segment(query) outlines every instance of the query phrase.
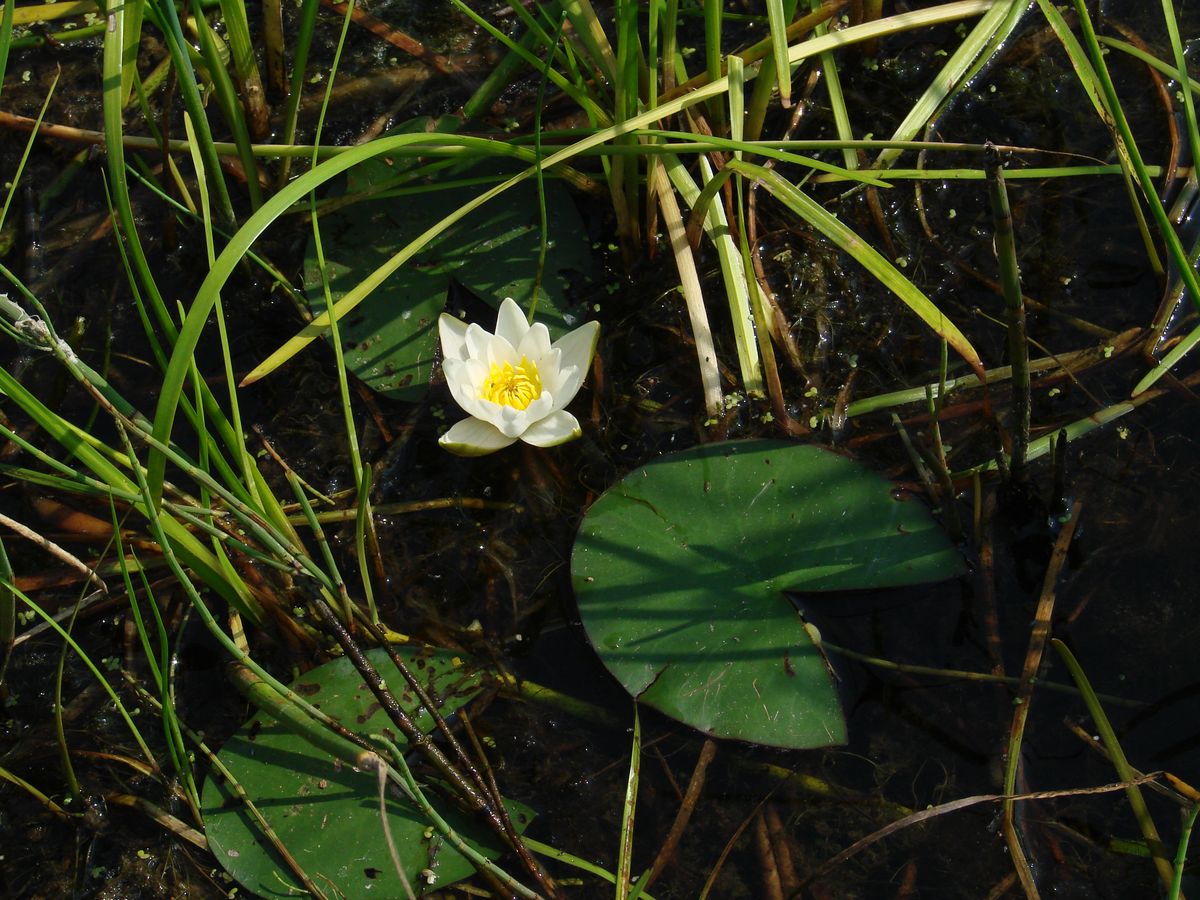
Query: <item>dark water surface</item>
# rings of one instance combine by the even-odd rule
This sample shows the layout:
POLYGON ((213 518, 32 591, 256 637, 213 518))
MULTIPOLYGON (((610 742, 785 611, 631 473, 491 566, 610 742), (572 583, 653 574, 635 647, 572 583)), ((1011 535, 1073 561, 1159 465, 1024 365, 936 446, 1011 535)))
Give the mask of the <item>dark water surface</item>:
MULTIPOLYGON (((604 381, 576 401, 585 438, 547 453, 512 449, 477 461, 447 457, 435 441, 455 412, 443 387, 422 404, 354 400, 366 457, 379 465, 376 502, 417 501, 460 495, 518 504, 522 509, 425 512, 381 518, 381 612, 394 629, 501 661, 522 676, 601 705, 628 726, 632 704, 591 653, 575 612, 567 568, 571 536, 585 507, 621 474, 659 454, 719 437, 774 436, 762 402, 735 404, 726 421, 707 427, 668 254, 624 271, 616 254, 602 251, 614 290, 596 289, 604 381)), ((1200 615, 1194 546, 1200 501, 1200 418, 1193 393, 1181 387, 1067 448, 1065 498, 1082 502, 1078 531, 1058 584, 1053 633, 1071 646, 1096 690, 1133 703, 1106 706, 1131 765, 1200 785, 1200 615)), ((658 898, 694 898, 740 827, 761 808, 801 878, 908 809, 998 792, 1014 702, 1007 688, 838 662, 851 742, 846 747, 793 753, 722 743, 680 851, 651 891, 658 898), (767 764, 830 784, 837 800, 766 772, 767 764)), ((943 669, 990 671, 992 634, 1007 674, 1020 674, 1057 521, 1053 466, 1045 458, 1032 466, 1030 494, 1011 502, 989 481, 981 490, 1000 499, 988 539, 996 557, 989 601, 975 542, 963 546, 975 572, 956 584, 811 601, 828 640, 880 659, 943 669)), ((806 368, 783 368, 784 391, 799 422, 851 400, 936 378, 937 345, 921 325, 855 266, 760 195, 759 234, 764 264, 806 368)), ((81 146, 44 138, 36 144, 4 229, 13 242, 2 261, 45 302, 64 334, 79 320, 76 348, 140 409, 151 411, 158 378, 105 219, 102 153, 87 154, 61 195, 41 201, 81 146)), ((0 780, 0 894, 17 897, 217 897, 230 891, 214 860, 111 798, 136 794, 169 808, 169 792, 124 767, 81 754, 74 763, 95 805, 83 822, 60 822, 20 788, 0 780)), ((1163 292, 1135 228, 1119 176, 1009 182, 1025 291, 1051 311, 1029 310, 1034 357, 1094 346, 1068 315, 1113 333, 1148 324, 1163 292)), ((521 701, 500 698, 475 716, 504 792, 539 811, 531 835, 614 868, 631 733, 521 701)), ((982 181, 926 182, 927 234, 911 181, 881 193, 882 217, 903 270, 967 333, 990 366, 1006 362, 1002 298, 970 270, 995 278, 990 216, 982 181)), ((938 123, 940 139, 1031 146, 1112 162, 1111 141, 1075 82, 1059 46, 1031 13, 1030 24, 938 123)), ((811 898, 1018 898, 995 803, 981 803, 889 834, 806 887, 811 898)), ((1043 896, 1062 898, 1158 897, 1160 886, 1122 792, 1043 799, 1022 806, 1018 826, 1043 896)), ((319 344, 244 395, 243 415, 306 480, 327 493, 353 486, 330 352, 319 344)), ((60 802, 65 795, 51 703, 61 643, 44 633, 13 653, 0 735, 0 765, 60 802)), ((1079 697, 1037 690, 1023 740, 1023 791, 1070 791, 1120 780, 1087 736, 1096 732, 1079 697)), ((886 135, 935 72, 954 33, 946 28, 885 43, 877 64, 850 60, 842 78, 858 131, 886 135)), ((99 47, 88 44, 13 53, 0 109, 34 116, 58 65, 64 73, 46 120, 99 129, 99 47)), ((701 748, 702 736, 644 710, 644 753, 633 872, 648 868, 667 834, 701 748)), ((221 652, 197 623, 178 618, 179 709, 216 746, 247 716, 223 678, 221 652)), ((349 142, 372 126, 455 109, 467 94, 454 80, 392 78, 335 107, 326 141, 349 142)), ((225 292, 239 370, 248 369, 297 329, 298 317, 264 277, 245 270, 225 292)), ((170 303, 191 298, 206 268, 201 231, 175 219, 146 190, 134 189, 153 268, 170 303)), ((1040 435, 1123 400, 1147 366, 1133 354, 1070 382, 1034 389, 1033 424, 1040 435)), ((68 653, 64 676, 68 744, 74 749, 133 755, 126 730, 86 669, 68 653)), ((850 447, 867 463, 908 483, 916 478, 885 413, 816 428, 810 440, 850 447)), ((1145 69, 1108 55, 1147 161, 1166 158, 1168 121, 1145 69)), ((486 66, 491 49, 451 16, 383 3, 372 14, 404 25, 439 53, 460 53, 486 66)), ((751 823, 722 866, 710 897, 765 897, 762 857, 751 823)), ((989 460, 996 441, 981 409, 948 410, 943 425, 954 469, 989 460)), ((90 406, 49 361, 5 354, 29 386, 83 420, 90 406)), ((75 633, 92 658, 121 662, 128 636, 122 607, 86 617, 75 633)), ((300 222, 271 230, 261 249, 287 275, 298 276, 309 227, 300 222)), ((353 29, 348 70, 360 77, 396 71, 400 53, 353 29)), ((1136 4, 1106 4, 1110 26, 1126 26, 1164 58, 1169 52, 1154 12, 1136 4)), ((864 196, 839 199, 833 186, 812 190, 869 241, 881 240, 864 196)), ((819 86, 794 138, 833 136, 825 92, 819 86)), ((1179 842, 1179 806, 1151 792, 1147 798, 1169 853, 1179 842)), ((41 528, 29 488, 5 482, 0 511, 41 528)), ((264 636, 255 650, 282 675, 307 664, 264 636)), ((6 538, 19 575, 52 569, 46 557, 6 538)), ((0 134, 0 164, 11 179, 25 136, 0 134)), ((330 530, 343 571, 353 571, 353 527, 330 530)), ((603 206, 580 202, 605 246, 613 226, 603 206)), ((529 107, 537 82, 527 81, 504 99, 515 114, 529 107)), ((928 158, 926 167, 979 166, 977 157, 949 153, 928 158)), ((1011 168, 1063 164, 1060 155, 1014 156, 1011 168)), ((1069 675, 1050 650, 1042 678, 1066 684, 1069 675)), ((52 608, 76 598, 73 588, 37 595, 52 608)), ((957 509, 969 524, 975 494, 964 483, 957 509)), ((607 896, 610 889, 591 879, 569 896, 607 896)), ((701 249, 700 272, 716 287, 716 259, 701 249)), ((722 359, 735 360, 731 335, 718 333, 722 359)), ((201 366, 219 372, 214 346, 203 347, 201 366)), ((150 709, 141 710, 142 732, 158 741, 150 709)), ((1004 385, 991 395, 1001 417, 1009 404, 1004 385)), ((262 464, 279 491, 288 490, 275 466, 262 464)), ((1184 40, 1198 34, 1190 12, 1184 40)), ((96 434, 119 440, 98 420, 96 434)))

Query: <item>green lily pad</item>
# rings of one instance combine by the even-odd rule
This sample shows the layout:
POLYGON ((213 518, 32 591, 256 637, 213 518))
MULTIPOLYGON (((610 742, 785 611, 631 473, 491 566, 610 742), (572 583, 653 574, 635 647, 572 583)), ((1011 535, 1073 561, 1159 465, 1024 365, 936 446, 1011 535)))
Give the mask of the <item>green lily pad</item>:
MULTIPOLYGON (((400 400, 417 401, 425 394, 438 344, 437 319, 444 307, 451 277, 496 308, 505 297, 513 297, 526 309, 533 295, 540 250, 540 214, 536 182, 529 179, 497 197, 438 237, 398 270, 338 324, 348 369, 375 391, 400 400)), ((422 161, 397 157, 373 159, 349 171, 344 199, 367 194, 369 198, 320 214, 321 236, 332 297, 335 302, 398 251, 446 216, 496 183, 526 168, 523 164, 503 158, 437 168, 434 174, 411 178, 422 161)), ((585 310, 576 298, 590 283, 595 265, 583 222, 564 184, 549 176, 544 181, 548 244, 535 319, 546 324, 554 340, 585 320, 585 310)), ((305 291, 314 314, 324 311, 326 305, 315 248, 310 241, 304 268, 305 291)), ((461 122, 445 116, 434 125, 427 119, 413 120, 391 133, 455 130, 461 122)))
MULTIPOLYGON (((296 861, 315 883, 347 898, 405 897, 382 831, 375 774, 358 770, 324 752, 262 711, 250 719, 223 747, 217 757, 231 772, 296 861)), ((303 888, 223 778, 209 777, 202 792, 202 809, 210 850, 222 865, 244 888, 262 897, 297 897, 303 888)), ((475 868, 457 851, 448 845, 416 808, 390 791, 387 802, 390 829, 402 864, 413 889, 419 892, 447 885, 470 876, 475 868), (419 873, 431 871, 436 880, 431 884, 419 873)), ((349 729, 360 734, 384 733, 403 749, 406 743, 347 658, 312 669, 290 687, 349 729)), ((401 656, 431 694, 442 699, 440 710, 447 717, 479 692, 481 676, 448 652, 401 649, 401 656)), ((486 857, 496 858, 501 852, 489 833, 441 799, 432 785, 426 784, 423 792, 455 830, 486 857)), ((392 687, 400 703, 426 734, 434 727, 428 713, 417 714, 419 704, 382 650, 374 649, 367 656, 392 687)), ((517 803, 507 803, 514 826, 521 832, 532 818, 531 810, 517 803)))
POLYGON ((794 749, 845 743, 845 724, 827 663, 784 591, 864 590, 939 581, 963 573, 965 564, 921 503, 897 498, 891 484, 850 459, 817 447, 777 441, 749 440, 706 445, 664 457, 630 473, 598 499, 586 513, 573 549, 572 576, 584 629, 604 664, 636 699, 710 735, 794 749))

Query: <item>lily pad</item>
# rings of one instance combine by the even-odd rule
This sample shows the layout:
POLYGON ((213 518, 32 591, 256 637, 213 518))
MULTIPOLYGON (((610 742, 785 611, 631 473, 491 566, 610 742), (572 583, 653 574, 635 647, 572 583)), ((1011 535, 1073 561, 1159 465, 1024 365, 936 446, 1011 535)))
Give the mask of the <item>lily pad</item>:
MULTIPOLYGON (((339 761, 262 711, 250 719, 223 747, 217 757, 231 772, 296 861, 314 882, 347 898, 406 896, 393 864, 381 826, 376 776, 339 761)), ((202 809, 210 851, 245 889, 264 897, 297 897, 303 888, 223 778, 210 777, 202 790, 202 809)), ((436 833, 418 809, 389 792, 387 803, 390 829, 408 880, 417 892, 442 887, 471 875, 475 868, 436 833), (436 880, 431 884, 420 875, 430 871, 436 880)), ((290 687, 348 728, 360 734, 384 733, 403 749, 406 744, 348 659, 339 659, 309 671, 290 687)), ((447 717, 478 693, 481 677, 450 653, 404 649, 400 656, 434 696, 442 698, 441 713, 447 717)), ((433 786, 426 784, 424 794, 467 842, 491 859, 501 854, 491 834, 441 800, 433 786)), ((382 650, 375 649, 367 655, 391 686, 401 705, 427 734, 434 724, 411 693, 382 650)), ((533 816, 528 807, 507 803, 514 826, 521 832, 533 816)))
POLYGON ((572 576, 584 629, 604 664, 636 699, 707 734, 793 749, 845 743, 845 723, 827 664, 784 591, 862 590, 934 582, 962 574, 964 562, 921 503, 898 498, 891 484, 854 461, 818 447, 777 441, 755 440, 710 444, 664 457, 630 473, 598 499, 587 512, 573 549, 572 576))
MULTIPOLYGON (((396 399, 416 401, 425 394, 437 348, 437 322, 452 278, 496 308, 505 297, 513 297, 526 309, 532 298, 539 259, 541 226, 537 185, 531 179, 515 186, 440 235, 392 275, 338 324, 348 369, 373 390, 396 399)), ((350 170, 343 198, 369 197, 320 214, 321 236, 332 297, 335 302, 399 250, 453 211, 526 166, 513 160, 499 159, 437 167, 431 176, 416 170, 423 162, 410 158, 376 158, 350 170)), ((544 179, 548 242, 536 313, 555 339, 585 320, 585 311, 576 299, 591 281, 594 263, 584 224, 565 185, 551 176, 544 179)), ((313 313, 321 313, 326 305, 315 248, 311 241, 303 269, 306 291, 313 313)), ((393 132, 455 131, 460 122, 450 116, 436 121, 416 119, 393 132)))

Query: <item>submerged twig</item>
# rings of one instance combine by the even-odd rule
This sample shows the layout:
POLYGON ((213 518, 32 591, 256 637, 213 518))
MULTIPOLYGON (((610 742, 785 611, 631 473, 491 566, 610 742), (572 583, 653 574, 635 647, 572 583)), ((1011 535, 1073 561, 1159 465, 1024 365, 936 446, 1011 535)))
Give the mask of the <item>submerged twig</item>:
POLYGON ((705 782, 707 770, 717 751, 717 744, 711 739, 706 738, 704 742, 690 779, 682 802, 666 838, 663 842, 648 872, 641 880, 641 889, 648 889, 659 876, 676 851, 694 811, 705 782))
MULTIPOLYGON (((1070 516, 1055 542, 1051 559, 1046 571, 1023 669, 1009 736, 1004 786, 1006 794, 1013 795, 1021 764, 1021 747, 1032 698, 1034 684, 1041 666, 1046 643, 1050 635, 1052 613, 1057 594, 1056 586, 1078 523, 1082 504, 1077 500, 1071 508, 1070 516)), ((1039 894, 1016 827, 1015 817, 1016 809, 1012 800, 1006 800, 1003 805, 1002 822, 1003 833, 1018 877, 1028 898, 1036 900, 1039 894)))
POLYGON ((843 863, 871 845, 896 832, 930 819, 985 803, 1050 799, 1100 794, 1126 790, 1151 781, 1159 777, 1159 773, 1153 773, 1129 782, 1117 782, 1090 788, 1058 790, 1024 793, 1017 795, 993 794, 972 796, 919 810, 904 818, 890 823, 851 845, 806 876, 799 886, 797 894, 810 884, 823 878, 843 863))
POLYGON ((1003 175, 1003 160, 995 147, 989 144, 985 148, 985 163, 995 232, 994 247, 999 264, 1008 326, 1009 361, 1012 368, 1012 392, 1014 415, 1010 464, 1011 477, 1018 483, 1025 479, 1026 452, 1030 434, 1030 381, 1025 324, 1025 316, 1015 244, 1012 216, 1003 175))

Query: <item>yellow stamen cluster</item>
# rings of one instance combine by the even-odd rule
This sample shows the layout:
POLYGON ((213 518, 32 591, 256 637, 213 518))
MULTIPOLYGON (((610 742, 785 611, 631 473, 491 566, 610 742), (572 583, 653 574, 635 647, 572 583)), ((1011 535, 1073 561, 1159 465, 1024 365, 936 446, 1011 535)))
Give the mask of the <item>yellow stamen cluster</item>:
POLYGON ((525 409, 542 394, 542 385, 536 365, 529 361, 526 357, 522 357, 519 363, 515 366, 507 362, 502 365, 492 364, 488 377, 484 380, 481 391, 482 399, 521 410, 525 409))

